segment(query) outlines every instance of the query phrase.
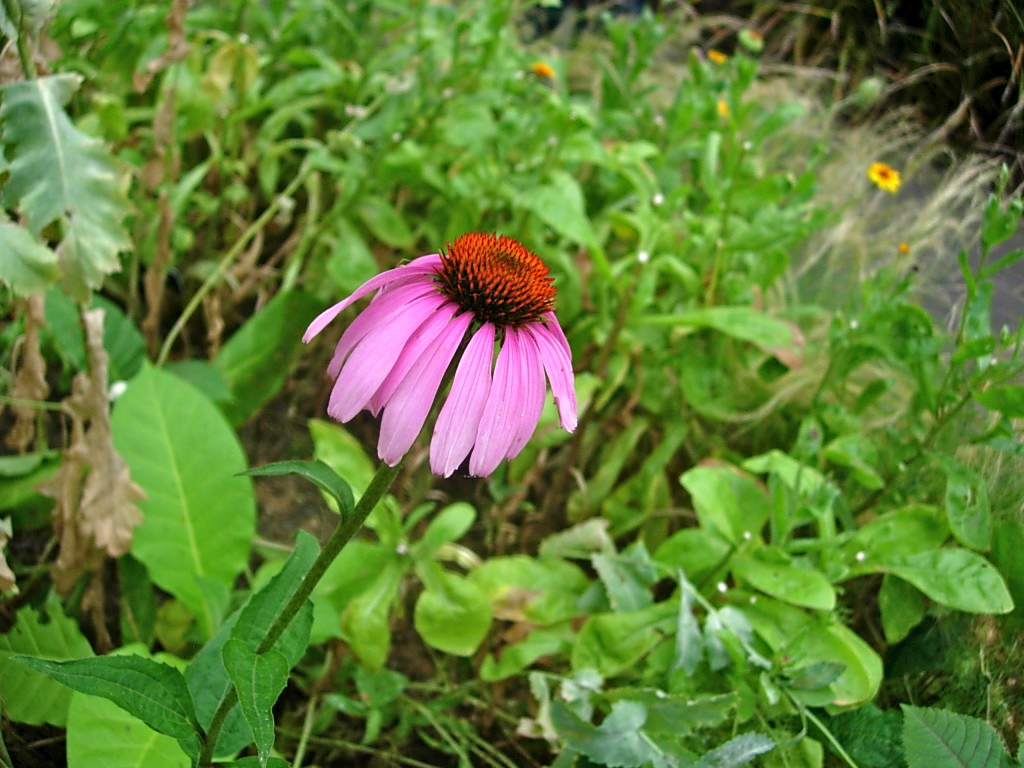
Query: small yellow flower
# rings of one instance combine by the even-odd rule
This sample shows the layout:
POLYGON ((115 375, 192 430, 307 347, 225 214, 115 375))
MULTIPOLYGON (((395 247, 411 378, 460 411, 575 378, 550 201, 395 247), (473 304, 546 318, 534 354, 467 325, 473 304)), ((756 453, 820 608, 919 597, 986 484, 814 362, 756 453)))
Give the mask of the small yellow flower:
POLYGON ((900 188, 902 183, 900 173, 887 164, 880 162, 874 162, 869 167, 867 171, 867 176, 876 186, 885 191, 895 194, 900 188))
POLYGON ((722 52, 716 49, 710 49, 707 53, 708 59, 717 65, 721 65, 728 61, 728 56, 722 52))
POLYGON ((730 117, 731 111, 728 103, 724 100, 718 100, 716 106, 718 114, 721 118, 726 119, 730 117))
POLYGON ((550 65, 543 61, 536 61, 531 64, 530 69, 531 72, 538 77, 548 79, 553 79, 556 74, 554 69, 550 65))
POLYGON ((900 242, 898 245, 898 250, 901 254, 906 255, 910 253, 911 249, 909 245, 905 242, 900 242))

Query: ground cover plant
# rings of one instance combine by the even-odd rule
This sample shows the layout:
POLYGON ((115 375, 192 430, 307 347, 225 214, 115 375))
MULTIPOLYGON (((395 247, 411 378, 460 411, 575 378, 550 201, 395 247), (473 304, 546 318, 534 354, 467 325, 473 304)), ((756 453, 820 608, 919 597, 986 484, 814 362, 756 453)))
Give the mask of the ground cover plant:
POLYGON ((1020 418, 1024 417, 1020 322, 993 322, 993 293, 1024 252, 1011 247, 1024 202, 995 165, 956 166, 931 189, 927 150, 899 153, 892 129, 876 123, 871 156, 852 165, 817 101, 780 88, 759 71, 763 40, 751 28, 733 27, 727 54, 706 44, 686 7, 601 16, 539 37, 548 9, 520 3, 284 2, 173 3, 3 0, 0 28, 8 40, 0 89, 3 454, 0 458, 1 766, 380 765, 439 766, 1020 766, 1019 625, 1024 588, 1020 418), (935 264, 957 231, 959 306, 928 310, 935 264), (451 302, 456 335, 427 337, 424 327, 451 302), (350 354, 351 327, 372 341, 350 354), (525 294, 503 278, 525 272, 525 294), (902 203, 916 183, 923 202, 902 203))

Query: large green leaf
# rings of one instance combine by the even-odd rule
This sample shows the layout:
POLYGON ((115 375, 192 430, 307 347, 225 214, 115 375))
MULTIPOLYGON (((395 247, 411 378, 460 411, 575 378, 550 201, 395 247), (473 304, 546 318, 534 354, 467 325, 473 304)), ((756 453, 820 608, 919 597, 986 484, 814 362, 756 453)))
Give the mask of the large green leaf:
POLYGON ((701 307, 674 314, 644 316, 638 319, 639 323, 677 327, 709 328, 750 343, 779 358, 781 362, 791 366, 798 362, 804 343, 802 334, 795 325, 766 314, 751 307, 740 306, 701 307))
POLYGON ((758 482, 738 469, 730 466, 699 466, 685 472, 680 478, 680 482, 692 497, 694 508, 702 525, 712 528, 734 544, 738 545, 754 536, 758 536, 769 515, 770 505, 767 493, 758 482))
POLYGON ((143 722, 109 700, 77 692, 72 692, 67 723, 67 764, 82 768, 189 768, 193 763, 175 739, 155 731, 143 722))
POLYGON ((36 240, 28 231, 17 225, 6 221, 0 221, 0 281, 8 285, 15 294, 23 295, 44 291, 59 280, 61 272, 57 262, 57 254, 36 240))
POLYGON ((746 581, 758 590, 789 603, 823 611, 831 611, 835 606, 836 598, 835 591, 827 578, 819 571, 782 562, 777 562, 755 555, 735 556, 730 562, 733 573, 741 579, 746 581))
POLYGON ((203 582, 223 587, 224 596, 246 565, 255 528, 255 506, 250 478, 234 476, 247 466, 239 441, 219 410, 198 391, 174 375, 146 365, 115 404, 112 420, 115 446, 130 466, 133 480, 143 488, 149 498, 139 503, 146 518, 135 530, 132 554, 145 564, 154 582, 181 600, 194 614, 204 637, 210 637, 216 628, 218 612, 223 606, 211 605, 210 591, 203 582))
POLYGON ((0 694, 11 720, 35 725, 46 723, 63 726, 66 722, 71 690, 38 672, 11 660, 14 655, 25 654, 52 659, 65 659, 80 658, 92 655, 93 651, 73 620, 66 617, 55 602, 51 602, 45 615, 30 607, 23 607, 18 613, 14 628, 8 633, 0 635, 0 694))
POLYGON ((271 397, 278 392, 290 374, 294 363, 302 349, 301 336, 306 327, 322 308, 321 303, 308 294, 297 292, 283 292, 276 295, 266 306, 250 319, 230 338, 217 355, 215 365, 222 374, 229 387, 232 399, 223 409, 234 426, 240 424, 251 416, 271 397))
POLYGON ((1013 764, 996 731, 987 723, 977 718, 940 709, 917 707, 904 704, 902 708, 904 715, 903 741, 906 758, 909 768, 1011 768, 1013 764))
POLYGON ((885 560, 876 570, 890 573, 910 583, 934 601, 958 610, 971 613, 1004 613, 1014 610, 1013 600, 1001 575, 988 561, 976 553, 964 549, 944 548, 941 549, 891 557, 885 560))
POLYGON ((116 169, 102 142, 79 131, 63 109, 80 85, 81 76, 66 73, 3 85, 0 119, 3 129, 2 139, 9 162, 9 180, 0 192, 0 202, 7 208, 19 207, 32 233, 37 236, 52 222, 62 223, 62 238, 58 249, 65 289, 78 301, 86 301, 90 291, 99 287, 105 276, 119 268, 118 252, 131 248, 123 223, 130 209, 118 183, 116 169))
POLYGON ((178 669, 141 656, 121 655, 58 661, 25 656, 16 656, 12 659, 76 691, 108 699, 144 722, 154 730, 177 739, 188 739, 197 733, 198 729, 193 703, 184 679, 178 669))
POLYGON ((454 655, 469 656, 475 652, 486 635, 491 622, 491 612, 489 603, 482 589, 474 583, 431 562, 417 563, 417 570, 424 579, 426 587, 417 600, 414 613, 414 625, 425 642, 435 648, 454 655))

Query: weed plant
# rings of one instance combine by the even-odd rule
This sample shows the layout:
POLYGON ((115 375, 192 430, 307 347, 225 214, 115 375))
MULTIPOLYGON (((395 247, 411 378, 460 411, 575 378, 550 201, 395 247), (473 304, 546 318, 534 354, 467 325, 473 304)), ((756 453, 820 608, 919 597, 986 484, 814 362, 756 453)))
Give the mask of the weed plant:
POLYGON ((850 130, 805 90, 759 73, 759 38, 742 29, 728 55, 700 48, 684 13, 605 15, 590 33, 524 42, 534 8, 514 2, 112 3, 65 0, 48 16, 38 3, 3 0, 0 28, 12 43, 0 87, 2 351, 0 491, 0 691, 5 713, 0 765, 145 766, 235 765, 586 766, 1011 766, 1021 733, 1016 632, 1024 593, 1024 522, 1020 511, 1021 323, 992 322, 994 291, 1024 250, 999 250, 1016 232, 1024 201, 1007 190, 1007 172, 973 159, 933 171, 938 144, 920 141, 899 116, 850 130), (344 427, 325 418, 331 342, 300 343, 309 321, 376 273, 440 249, 466 231, 500 232, 525 244, 550 266, 574 362, 581 423, 567 435, 548 404, 531 444, 487 479, 430 477, 423 438, 397 468, 375 469, 376 420, 365 416, 344 427), (367 524, 320 573, 326 530, 356 529, 367 524), (876 188, 866 173, 874 161, 901 175, 892 192, 876 188), (952 302, 932 296, 953 269, 959 283, 952 302))

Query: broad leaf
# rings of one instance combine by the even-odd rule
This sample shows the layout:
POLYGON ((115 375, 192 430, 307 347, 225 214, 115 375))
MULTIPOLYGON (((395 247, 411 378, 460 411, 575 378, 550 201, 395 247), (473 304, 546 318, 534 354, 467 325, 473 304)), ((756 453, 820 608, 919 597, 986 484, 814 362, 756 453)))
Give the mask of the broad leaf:
POLYGON ((767 493, 758 482, 738 469, 728 466, 699 466, 685 472, 679 480, 692 497, 694 508, 703 527, 710 527, 734 544, 739 544, 752 537, 758 536, 768 517, 771 506, 767 493))
POLYGON ((414 622, 416 629, 426 643, 435 648, 454 655, 469 656, 475 652, 486 635, 491 623, 491 611, 489 602, 481 589, 474 583, 456 574, 443 569, 434 562, 418 564, 417 569, 424 581, 426 587, 417 600, 414 613, 414 622))
POLYGON ((302 348, 301 335, 308 324, 322 308, 319 301, 307 294, 296 292, 283 292, 278 294, 261 310, 229 338, 215 359, 215 365, 222 374, 230 389, 232 400, 223 408, 230 422, 237 426, 256 413, 265 402, 280 390, 289 375, 302 348))
POLYGON ((782 562, 772 562, 756 556, 735 556, 730 562, 733 573, 757 589, 778 599, 797 605, 823 611, 831 611, 835 606, 836 598, 835 591, 827 578, 819 571, 801 567, 782 562))
POLYGON ((341 616, 340 627, 344 638, 363 664, 373 670, 382 668, 389 652, 391 639, 390 624, 391 606, 398 596, 398 589, 406 567, 401 561, 391 560, 385 566, 361 593, 349 602, 341 616))
POLYGON ((709 328, 754 345, 777 358, 789 367, 795 366, 802 356, 804 340, 800 331, 795 325, 745 306, 699 308, 669 315, 651 315, 639 318, 638 323, 679 327, 709 328))
POLYGON ((974 395, 976 400, 991 409, 997 411, 1010 418, 1024 418, 1024 385, 1009 385, 989 388, 974 395))
POLYGON ((57 254, 36 240, 28 231, 17 225, 6 221, 0 221, 0 281, 8 285, 15 294, 22 295, 45 291, 60 279, 61 272, 57 262, 57 254))
POLYGON ((130 210, 118 183, 116 169, 102 142, 79 131, 64 112, 64 106, 78 89, 82 78, 72 73, 51 76, 11 83, 3 86, 0 122, 3 126, 3 142, 9 161, 9 179, 0 194, 0 202, 7 208, 19 207, 35 237, 52 222, 62 222, 62 240, 58 249, 65 290, 80 302, 86 301, 91 291, 99 287, 106 275, 119 269, 118 253, 132 247, 122 224, 130 210))
POLYGON ((61 662, 25 656, 16 656, 12 659, 76 691, 108 699, 145 723, 154 730, 177 739, 187 739, 199 732, 191 696, 180 672, 172 667, 140 656, 124 655, 78 659, 61 662))
POLYGON ((18 611, 16 623, 11 631, 0 636, 0 695, 11 720, 34 725, 45 723, 62 726, 66 723, 71 691, 41 673, 11 660, 13 655, 26 654, 52 659, 71 659, 92 655, 92 649, 74 621, 65 616, 56 602, 51 602, 45 615, 30 607, 24 607, 18 611))
POLYGON ((190 385, 173 375, 146 365, 115 404, 112 420, 115 445, 131 468, 132 477, 144 490, 149 498, 139 503, 146 518, 135 530, 132 554, 145 564, 154 582, 186 604, 196 617, 204 638, 215 632, 220 606, 210 604, 202 579, 223 587, 225 595, 247 563, 251 540, 255 532, 255 503, 250 479, 233 476, 247 469, 245 457, 236 437, 218 409, 190 385))
POLYGON ((946 548, 888 558, 876 569, 893 574, 909 582, 934 601, 967 613, 1005 613, 1013 610, 1014 604, 1001 575, 988 561, 976 553, 962 549, 946 548))
POLYGON ((902 708, 904 715, 903 741, 906 758, 909 768, 1011 768, 1012 763, 1006 749, 995 730, 987 723, 977 718, 940 709, 917 707, 904 704, 902 708))
POLYGON ((274 650, 257 655, 242 641, 232 638, 225 643, 222 652, 223 662, 238 694, 239 704, 253 735, 259 755, 260 765, 265 768, 274 744, 274 721, 272 709, 287 682, 290 667, 287 659, 280 653, 274 650))

